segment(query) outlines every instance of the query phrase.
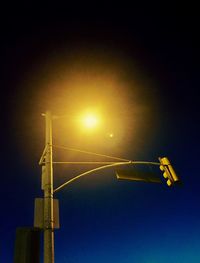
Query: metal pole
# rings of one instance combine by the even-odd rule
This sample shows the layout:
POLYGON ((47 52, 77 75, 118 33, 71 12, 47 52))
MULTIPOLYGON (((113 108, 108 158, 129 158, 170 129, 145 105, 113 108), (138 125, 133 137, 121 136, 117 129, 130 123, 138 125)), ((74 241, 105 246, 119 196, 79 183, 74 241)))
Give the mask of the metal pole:
POLYGON ((52 117, 51 112, 47 111, 45 114, 45 122, 46 126, 45 137, 46 148, 45 163, 45 172, 44 193, 44 263, 54 263, 54 231, 53 204, 53 174, 52 153, 52 117))

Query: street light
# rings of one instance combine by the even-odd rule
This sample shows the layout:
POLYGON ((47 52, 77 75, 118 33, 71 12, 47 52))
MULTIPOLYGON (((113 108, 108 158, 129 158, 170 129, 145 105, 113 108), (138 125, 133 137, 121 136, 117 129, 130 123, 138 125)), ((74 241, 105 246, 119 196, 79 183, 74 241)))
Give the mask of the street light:
POLYGON ((88 114, 84 116, 83 117, 82 121, 85 127, 89 129, 95 128, 97 125, 99 121, 97 117, 98 116, 96 116, 92 114, 88 114))
MULTIPOLYGON (((44 263, 54 263, 55 260, 54 251, 54 201, 53 196, 54 192, 64 187, 66 183, 54 190, 53 187, 53 155, 52 146, 53 148, 52 139, 52 121, 53 117, 50 111, 46 111, 45 115, 45 147, 39 162, 39 164, 43 164, 42 169, 43 178, 42 181, 42 188, 44 192, 43 211, 43 215, 44 247, 44 263)), ((81 118, 84 125, 88 128, 94 128, 98 122, 98 118, 94 115, 88 114, 81 118)), ((82 176, 90 173, 97 170, 107 168, 107 166, 117 166, 112 162, 106 162, 108 164, 105 166, 100 167, 102 168, 97 168, 89 171, 74 178, 70 182, 82 176)), ((124 165, 124 163, 119 163, 116 165, 124 165)), ((128 160, 117 158, 118 159, 127 161, 128 160)), ((102 164, 105 162, 98 162, 102 164)), ((95 163, 94 161, 89 163, 95 163)), ((92 153, 93 155, 96 153, 92 153)))
MULTIPOLYGON (((54 263, 55 259, 54 254, 54 230, 56 225, 54 213, 54 205, 55 201, 53 197, 54 193, 65 187, 65 186, 81 177, 85 176, 94 172, 112 167, 116 167, 130 165, 154 165, 159 166, 162 164, 159 162, 133 161, 131 160, 90 152, 80 150, 66 147, 58 146, 54 146, 54 147, 71 150, 84 153, 109 158, 116 161, 96 162, 54 162, 53 159, 52 126, 52 121, 53 117, 50 111, 46 111, 45 115, 45 147, 39 162, 40 165, 42 165, 42 188, 44 192, 44 198, 42 201, 42 209, 43 213, 42 222, 38 225, 34 223, 34 225, 43 229, 44 233, 44 263, 54 263), (95 168, 80 174, 69 180, 61 185, 55 189, 53 187, 53 163, 62 164, 97 164, 102 166, 95 168)), ((154 178, 150 178, 140 177, 134 175, 128 176, 117 172, 117 179, 121 179, 138 181, 155 182, 159 182, 161 181, 154 178)), ((86 115, 85 122, 86 127, 91 128, 95 127, 97 123, 97 119, 92 115, 86 115)), ((39 214, 36 210, 34 214, 39 214)), ((176 177, 177 182, 178 181, 178 177, 176 177)), ((38 217, 35 215, 36 219, 38 217)), ((160 161, 163 159, 159 159, 160 161)))

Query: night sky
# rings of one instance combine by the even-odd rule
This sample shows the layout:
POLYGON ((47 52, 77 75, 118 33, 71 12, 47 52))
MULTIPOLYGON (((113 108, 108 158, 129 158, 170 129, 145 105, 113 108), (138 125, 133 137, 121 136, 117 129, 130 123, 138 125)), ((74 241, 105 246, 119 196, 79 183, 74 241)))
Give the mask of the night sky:
MULTIPOLYGON (((124 181, 117 181, 114 170, 110 169, 92 174, 73 183, 55 195, 60 201, 60 229, 55 231, 55 262, 86 263, 92 262, 139 263, 200 262, 200 224, 199 159, 199 96, 198 43, 198 21, 195 7, 181 6, 167 6, 160 8, 153 5, 139 8, 126 6, 64 7, 51 6, 38 8, 38 6, 8 6, 2 9, 1 24, 0 60, 1 74, 1 178, 0 205, 1 209, 0 226, 0 261, 7 263, 13 262, 16 227, 33 226, 34 198, 42 197, 41 182, 41 168, 38 164, 44 145, 44 118, 40 115, 50 109, 54 115, 67 115, 66 119, 55 120, 53 124, 53 143, 99 153, 125 158, 131 160, 158 161, 158 157, 168 156, 183 184, 169 188, 163 179, 163 184, 152 184, 124 181), (84 109, 95 109, 102 115, 103 125, 100 130, 88 133, 78 128, 75 118, 84 109), (109 137, 110 132, 114 134, 113 138, 109 137)), ((54 166, 54 184, 57 186, 76 175, 94 166, 54 166)), ((63 161, 98 160, 92 156, 64 150, 54 149, 54 160, 63 161)), ((162 174, 157 167, 156 174, 162 178, 162 174)))

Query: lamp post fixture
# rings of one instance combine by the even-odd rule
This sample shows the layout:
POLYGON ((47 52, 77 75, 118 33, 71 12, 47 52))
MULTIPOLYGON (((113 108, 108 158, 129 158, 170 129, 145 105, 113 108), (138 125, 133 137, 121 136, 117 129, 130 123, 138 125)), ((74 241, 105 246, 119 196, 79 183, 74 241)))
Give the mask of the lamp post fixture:
MULTIPOLYGON (((53 199, 54 192, 56 192, 68 184, 77 179, 90 173, 110 167, 121 165, 130 164, 131 161, 124 159, 115 157, 115 159, 123 161, 124 162, 71 162, 69 163, 82 164, 86 163, 91 164, 106 164, 106 165, 90 170, 71 179, 55 189, 53 189, 53 157, 52 126, 52 121, 53 117, 50 111, 46 111, 43 115, 45 118, 45 147, 39 162, 40 166, 42 163, 42 175, 43 173, 42 180, 42 188, 44 192, 43 207, 43 220, 44 242, 44 263, 55 263, 54 248, 54 197, 53 199)), ((86 125, 90 127, 90 126, 94 124, 94 119, 91 120, 87 118, 86 121, 86 125)), ((68 163, 66 162, 54 162, 57 163, 68 163)), ((100 155, 93 153, 89 153, 95 155, 100 155)))
MULTIPOLYGON (((160 169, 165 171, 163 176, 172 182, 168 186, 172 185, 179 180, 169 161, 166 157, 162 158, 158 158, 160 162, 134 161, 116 157, 99 154, 65 147, 58 147, 66 149, 80 152, 94 155, 104 157, 115 159, 117 161, 95 162, 53 162, 53 158, 52 127, 52 121, 53 117, 50 111, 46 111, 46 113, 42 115, 45 116, 45 147, 39 162, 40 165, 42 165, 42 187, 44 194, 44 198, 39 200, 42 201, 42 207, 40 201, 40 205, 43 215, 44 216, 39 215, 39 212, 35 212, 35 218, 40 217, 39 221, 43 221, 35 224, 40 228, 43 229, 44 235, 44 263, 55 263, 54 250, 54 230, 57 226, 56 225, 57 223, 54 214, 54 199, 53 197, 54 193, 58 191, 70 183, 82 177, 95 172, 101 170, 111 167, 116 167, 130 165, 153 165, 160 166, 160 169), (71 179, 54 189, 53 186, 53 163, 62 164, 97 164, 102 166, 92 169, 78 175, 71 179)), ((161 183, 160 179, 156 177, 146 178, 146 176, 139 176, 132 174, 127 176, 122 173, 116 173, 117 179, 151 182, 157 183, 161 183)))

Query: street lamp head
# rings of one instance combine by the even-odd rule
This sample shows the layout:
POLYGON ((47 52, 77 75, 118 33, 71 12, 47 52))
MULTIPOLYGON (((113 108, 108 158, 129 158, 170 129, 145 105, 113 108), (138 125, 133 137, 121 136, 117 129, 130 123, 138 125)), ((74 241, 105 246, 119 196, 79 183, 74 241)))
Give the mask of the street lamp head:
POLYGON ((84 114, 83 114, 80 119, 82 128, 88 130, 92 130, 96 128, 98 126, 99 126, 100 121, 100 117, 96 114, 94 113, 88 112, 84 114))
POLYGON ((88 115, 84 116, 83 121, 83 123, 85 127, 90 129, 96 127, 96 124, 97 126, 99 121, 97 117, 97 116, 90 114, 86 114, 88 115))

